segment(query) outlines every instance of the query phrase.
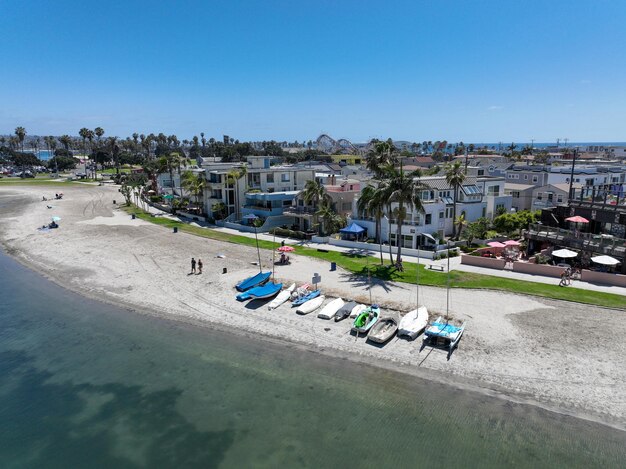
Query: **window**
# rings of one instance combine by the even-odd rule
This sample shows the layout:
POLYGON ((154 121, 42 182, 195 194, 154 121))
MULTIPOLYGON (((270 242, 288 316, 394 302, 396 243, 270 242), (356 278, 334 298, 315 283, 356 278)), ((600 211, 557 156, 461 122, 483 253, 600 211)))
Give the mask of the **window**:
POLYGON ((267 173, 266 178, 266 182, 269 183, 274 183, 274 174, 272 173, 267 173))
POLYGON ((479 169, 477 173, 478 176, 483 176, 484 174, 484 169, 479 169))
POLYGON ((549 192, 548 194, 547 192, 547 200, 550 202, 554 201, 553 200, 553 196, 554 194, 549 192))
MULTIPOLYGON (((504 204, 498 204, 495 206, 496 212, 497 214, 498 212, 504 210, 502 209, 506 209, 505 208, 504 204)), ((484 217, 484 214, 483 215, 484 217)))
POLYGON ((482 215, 481 215, 483 218, 486 217, 486 207, 482 207, 482 215))
POLYGON ((282 203, 283 207, 288 207, 292 205, 292 201, 290 200, 283 200, 282 203))
POLYGON ((528 180, 528 175, 524 175, 524 180, 528 180))
POLYGON ((488 195, 493 196, 499 196, 499 191, 500 187, 498 186, 489 186, 488 189, 488 195))
POLYGON ((512 198, 519 198, 520 196, 520 192, 518 191, 513 191, 512 193, 511 191, 512 198))
POLYGON ((445 213, 444 211, 440 211, 439 214, 439 219, 443 219, 445 217, 445 213))
POLYGON ((290 177, 289 173, 281 173, 281 182, 288 182, 290 181, 290 177))
POLYGON ((411 235, 402 235, 402 239, 403 247, 406 248, 412 248, 413 244, 413 236, 411 235))
POLYGON ((432 222, 432 214, 426 214, 425 217, 425 223, 426 225, 430 225, 432 222))
POLYGON ((343 202, 341 208, 342 211, 349 211, 352 209, 352 205, 351 202, 343 202))
POLYGON ((538 176, 534 175, 532 178, 532 182, 534 183, 538 182, 538 176))
POLYGON ((563 201, 563 195, 558 195, 557 198, 557 203, 562 203, 563 201))
POLYGON ((542 200, 543 196, 544 195, 540 192, 538 193, 537 194, 537 198, 538 200, 542 200))

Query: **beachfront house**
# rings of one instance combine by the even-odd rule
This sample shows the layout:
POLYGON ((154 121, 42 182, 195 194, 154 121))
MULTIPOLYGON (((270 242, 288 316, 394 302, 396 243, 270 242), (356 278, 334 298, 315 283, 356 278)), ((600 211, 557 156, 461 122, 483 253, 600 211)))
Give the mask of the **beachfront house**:
MULTIPOLYGON (((418 245, 426 246, 430 243, 421 233, 433 235, 440 238, 451 235, 453 231, 453 212, 454 190, 447 182, 444 176, 429 176, 419 178, 419 182, 425 186, 421 194, 421 198, 424 208, 424 212, 413 211, 408 213, 402 225, 400 241, 403 247, 416 249, 418 245)), ((512 198, 504 192, 505 179, 501 177, 467 177, 463 185, 457 191, 457 217, 463 215, 468 224, 482 217, 492 218, 500 211, 510 211, 512 198)), ((381 234, 383 242, 389 242, 392 246, 396 245, 397 224, 393 214, 398 204, 392 204, 389 211, 387 209, 381 225, 381 234)), ((367 229, 371 237, 376 232, 375 220, 371 215, 357 212, 355 202, 353 210, 353 220, 367 229)))

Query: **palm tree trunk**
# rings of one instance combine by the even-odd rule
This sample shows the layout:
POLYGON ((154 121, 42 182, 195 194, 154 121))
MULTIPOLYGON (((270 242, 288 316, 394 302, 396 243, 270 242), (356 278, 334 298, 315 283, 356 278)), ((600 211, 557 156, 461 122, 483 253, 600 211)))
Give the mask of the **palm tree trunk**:
POLYGON ((403 206, 402 201, 400 201, 398 211, 398 217, 396 221, 397 222, 396 241, 397 248, 396 259, 398 266, 401 260, 402 239, 401 230, 403 222, 403 206))
POLYGON ((384 264, 382 248, 382 233, 381 235, 382 227, 382 222, 381 218, 380 213, 378 213, 376 219, 376 233, 377 241, 379 242, 380 260, 382 266, 384 264))

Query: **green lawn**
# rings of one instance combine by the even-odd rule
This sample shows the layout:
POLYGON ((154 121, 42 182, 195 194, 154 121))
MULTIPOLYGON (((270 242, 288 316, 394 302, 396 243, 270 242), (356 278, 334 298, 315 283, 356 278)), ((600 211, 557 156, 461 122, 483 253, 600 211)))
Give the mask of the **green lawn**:
MULTIPOLYGON (((569 287, 559 287, 555 278, 555 285, 533 282, 528 282, 481 274, 452 271, 450 275, 450 285, 454 288, 482 289, 497 290, 589 304, 622 309, 626 309, 626 300, 624 296, 569 287)), ((296 254, 313 257, 330 262, 335 262, 343 268, 358 275, 367 276, 369 270, 373 277, 383 280, 416 284, 417 264, 404 262, 405 271, 401 272, 390 266, 388 257, 381 267, 379 258, 333 251, 321 252, 314 248, 296 247, 296 254)), ((134 206, 122 208, 130 214, 134 213, 138 218, 169 228, 178 227, 179 231, 217 240, 250 246, 257 246, 254 238, 226 233, 194 226, 178 221, 153 216, 134 206)), ((426 269, 420 264, 420 285, 445 287, 447 282, 447 274, 426 269)), ((278 248, 281 244, 259 239, 259 248, 271 250, 278 248)))

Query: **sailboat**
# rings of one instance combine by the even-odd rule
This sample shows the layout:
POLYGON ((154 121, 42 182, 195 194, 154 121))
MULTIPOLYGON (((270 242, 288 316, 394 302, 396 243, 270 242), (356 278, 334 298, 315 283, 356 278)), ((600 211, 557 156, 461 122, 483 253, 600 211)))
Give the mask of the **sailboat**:
POLYGON ((279 293, 273 301, 269 303, 268 308, 270 310, 275 309, 287 301, 290 297, 295 288, 295 283, 292 283, 289 287, 279 293))
MULTIPOLYGON (((258 286, 263 285, 267 282, 272 274, 272 272, 262 272, 262 268, 257 233, 255 224, 255 230, 254 228, 258 259, 259 273, 255 275, 245 279, 241 281, 236 285, 236 289, 241 292, 244 292, 250 289, 258 286)), ((251 214, 243 218, 250 220, 254 220, 257 218, 256 215, 251 214)))
POLYGON ((448 269, 447 290, 446 313, 445 323, 440 316, 427 327, 424 333, 423 339, 422 350, 426 345, 430 345, 444 348, 448 350, 448 360, 453 351, 457 346, 465 330, 466 322, 463 322, 461 326, 455 326, 449 323, 449 302, 450 280, 450 258, 448 254, 448 269))
POLYGON ((378 305, 375 304, 367 308, 355 318, 353 323, 352 330, 358 334, 361 333, 367 333, 378 320, 380 316, 380 309, 378 305))
MULTIPOLYGON (((414 339, 427 327, 429 315, 425 306, 419 306, 419 271, 420 267, 419 246, 418 247, 418 253, 416 275, 416 309, 409 312, 401 318, 398 327, 398 336, 405 336, 414 339)), ((421 234, 425 236, 427 234, 421 234)))
POLYGON ((278 284, 271 282, 262 286, 258 286, 250 289, 237 295, 236 298, 239 301, 245 301, 251 299, 263 299, 270 298, 278 294, 282 288, 282 283, 278 284))

